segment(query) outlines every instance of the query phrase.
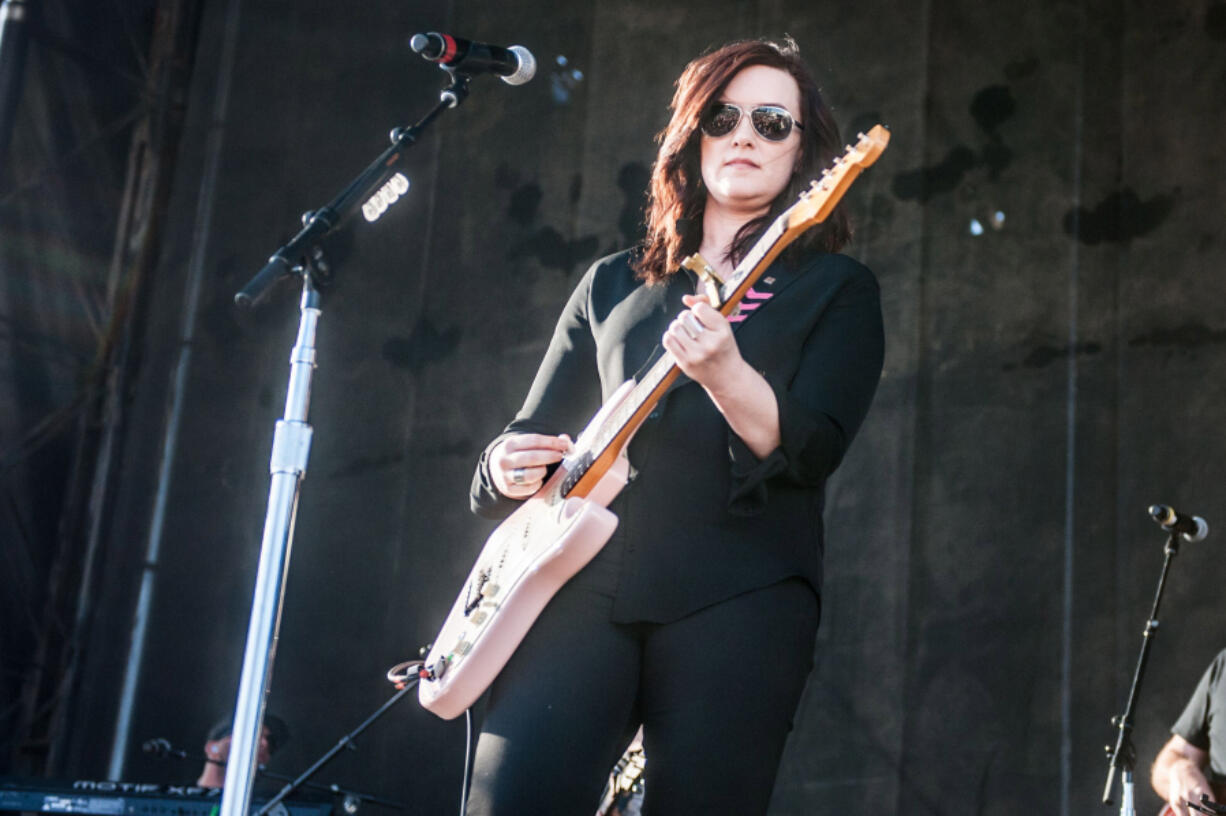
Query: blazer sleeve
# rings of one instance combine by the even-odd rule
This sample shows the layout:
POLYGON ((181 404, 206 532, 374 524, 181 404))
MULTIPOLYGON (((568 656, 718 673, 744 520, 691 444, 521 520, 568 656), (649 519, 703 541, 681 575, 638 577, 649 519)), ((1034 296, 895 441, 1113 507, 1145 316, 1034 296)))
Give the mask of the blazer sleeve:
POLYGON ((537 371, 525 402, 515 418, 502 433, 490 442, 480 456, 470 490, 470 506, 474 513, 487 518, 500 519, 510 514, 521 502, 504 496, 494 487, 490 474, 489 456, 494 447, 508 436, 524 433, 557 434, 568 433, 574 438, 600 404, 600 387, 594 338, 590 326, 589 315, 592 280, 598 266, 592 266, 572 293, 558 320, 550 343, 537 371))
POLYGON ((739 515, 751 515, 761 512, 769 498, 768 481, 779 478, 800 487, 820 487, 839 465, 870 407, 883 368, 884 336, 879 287, 871 271, 857 263, 805 341, 797 371, 789 383, 770 375, 766 376, 778 403, 781 444, 760 461, 734 432, 729 432, 729 454, 731 462, 730 510, 739 515))

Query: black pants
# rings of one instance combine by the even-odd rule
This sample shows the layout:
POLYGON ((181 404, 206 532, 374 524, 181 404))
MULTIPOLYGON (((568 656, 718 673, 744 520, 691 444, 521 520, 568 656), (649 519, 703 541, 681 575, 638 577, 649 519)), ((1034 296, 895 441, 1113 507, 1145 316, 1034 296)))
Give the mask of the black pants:
POLYGON ((554 597, 492 687, 476 755, 468 814, 487 816, 585 816, 594 812, 607 775, 642 721, 647 762, 644 813, 668 816, 731 814, 750 816, 766 812, 785 740, 812 661, 818 617, 818 600, 806 582, 791 579, 735 597, 668 624, 616 624, 609 621, 611 597, 579 582, 567 585, 554 597))

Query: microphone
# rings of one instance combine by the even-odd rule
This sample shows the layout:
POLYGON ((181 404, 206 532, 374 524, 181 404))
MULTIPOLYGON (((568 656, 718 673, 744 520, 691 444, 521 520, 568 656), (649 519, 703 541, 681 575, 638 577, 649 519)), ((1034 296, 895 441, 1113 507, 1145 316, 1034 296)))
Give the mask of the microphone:
POLYGON ((1163 529, 1175 534, 1180 534, 1187 542, 1195 542, 1203 540, 1208 534, 1209 527, 1206 521, 1198 516, 1187 516, 1166 505, 1154 505, 1149 507, 1149 514, 1163 529))
POLYGON ((159 757, 172 756, 180 758, 187 758, 187 753, 180 749, 175 749, 170 741, 165 738, 156 738, 145 741, 142 745, 142 751, 159 757))
POLYGON ((441 67, 467 74, 472 74, 488 72, 497 74, 509 85, 521 85, 532 79, 536 71, 536 59, 526 47, 517 45, 506 48, 467 40, 436 32, 416 33, 410 40, 410 48, 428 61, 439 63, 441 67))

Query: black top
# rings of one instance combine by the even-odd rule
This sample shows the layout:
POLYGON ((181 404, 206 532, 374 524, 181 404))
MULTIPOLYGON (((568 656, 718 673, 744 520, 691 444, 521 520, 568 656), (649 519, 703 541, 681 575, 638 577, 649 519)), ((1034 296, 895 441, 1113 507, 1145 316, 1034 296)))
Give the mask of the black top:
MULTIPOLYGON (((628 447, 633 479, 610 506, 621 522, 609 543, 575 580, 595 580, 615 594, 614 621, 669 622, 715 602, 798 575, 820 591, 825 481, 843 458, 869 407, 881 373, 884 346, 878 284, 869 269, 844 255, 819 253, 790 268, 778 260, 751 289, 734 330, 742 356, 769 381, 778 401, 782 445, 760 461, 731 430, 702 387, 683 376, 665 396, 628 447)), ((696 279, 688 269, 653 287, 635 278, 627 251, 597 261, 585 274, 566 305, 522 409, 503 434, 489 444, 478 465, 471 490, 473 512, 491 518, 503 518, 519 504, 499 494, 490 481, 487 456, 507 434, 528 432, 577 436, 603 402, 650 359, 670 321, 685 308, 681 296, 695 291, 696 279)))
POLYGON ((1172 728, 1172 733, 1178 735, 1194 746, 1209 753, 1210 781, 1220 784, 1226 780, 1226 651, 1221 651, 1203 675, 1186 707, 1172 728))

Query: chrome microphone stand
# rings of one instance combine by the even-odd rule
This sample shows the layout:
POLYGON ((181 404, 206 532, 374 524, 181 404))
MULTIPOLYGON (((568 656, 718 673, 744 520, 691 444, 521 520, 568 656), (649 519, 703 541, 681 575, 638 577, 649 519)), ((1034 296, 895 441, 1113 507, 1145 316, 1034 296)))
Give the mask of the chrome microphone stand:
POLYGON ((300 273, 303 279, 300 326, 291 357, 291 371, 284 416, 276 425, 270 465, 271 485, 236 707, 219 816, 247 816, 254 782, 257 750, 265 700, 273 666, 300 487, 306 472, 313 430, 307 421, 315 354, 315 336, 320 313, 320 298, 316 285, 324 272, 317 243, 360 207, 368 221, 374 221, 409 185, 393 171, 407 149, 415 143, 421 131, 446 109, 456 107, 467 95, 470 75, 448 70, 449 86, 439 93, 439 101, 416 125, 393 129, 389 146, 327 206, 303 214, 303 230, 273 254, 262 270, 234 297, 239 306, 253 306, 280 280, 300 273), (305 258, 300 266, 293 265, 297 258, 305 258))
POLYGON ((276 423, 270 463, 271 485, 239 691, 232 728, 231 750, 223 787, 222 814, 244 815, 248 807, 256 769, 255 759, 268 682, 271 675, 283 601, 283 590, 288 567, 300 487, 306 472, 313 430, 307 421, 315 356, 316 329, 321 312, 320 298, 309 270, 304 270, 298 336, 291 354, 290 378, 283 418, 276 423))

